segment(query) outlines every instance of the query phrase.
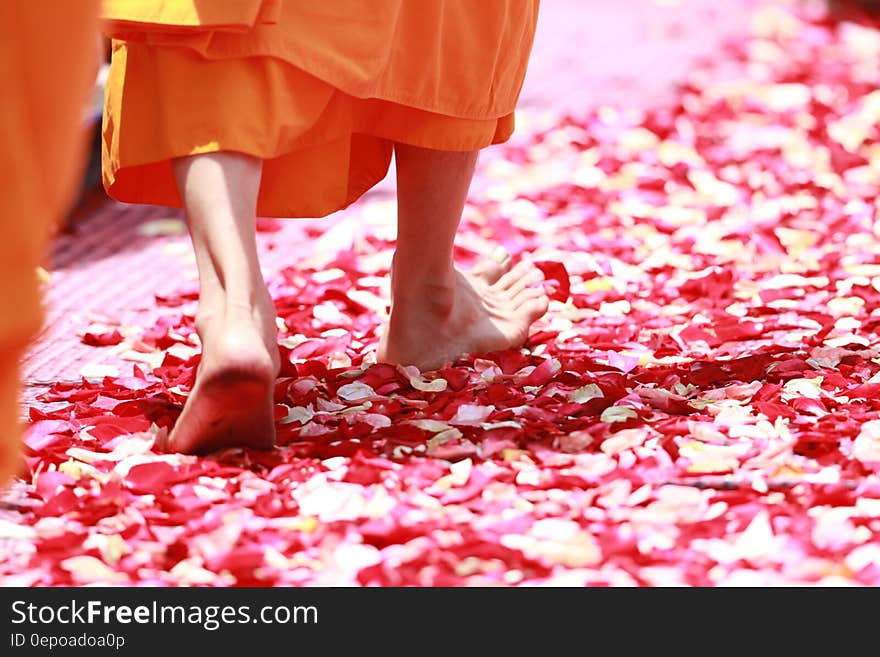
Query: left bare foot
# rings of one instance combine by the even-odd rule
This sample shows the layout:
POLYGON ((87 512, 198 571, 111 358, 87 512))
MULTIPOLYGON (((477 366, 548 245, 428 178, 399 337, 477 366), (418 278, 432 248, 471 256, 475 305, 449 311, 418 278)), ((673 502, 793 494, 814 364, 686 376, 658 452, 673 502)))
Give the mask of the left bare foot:
POLYGON ((265 308, 253 309, 228 307, 200 323, 200 334, 203 344, 203 353, 196 377, 196 381, 183 410, 165 444, 158 447, 168 451, 202 454, 226 447, 272 448, 275 440, 273 404, 274 383, 279 370, 279 359, 274 337, 274 313, 265 308), (270 332, 265 325, 271 316, 273 328, 270 332))

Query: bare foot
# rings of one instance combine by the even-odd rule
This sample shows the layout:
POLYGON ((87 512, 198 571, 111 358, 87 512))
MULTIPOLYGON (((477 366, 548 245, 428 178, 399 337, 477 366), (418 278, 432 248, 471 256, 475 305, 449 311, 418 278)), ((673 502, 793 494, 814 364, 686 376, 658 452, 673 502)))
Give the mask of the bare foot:
POLYGON ((273 447, 275 439, 273 404, 274 383, 279 370, 279 357, 274 328, 274 309, 270 311, 264 302, 255 309, 236 307, 209 307, 200 314, 197 324, 203 345, 203 352, 195 383, 182 412, 165 444, 159 446, 163 450, 195 454, 202 454, 226 447, 248 447, 267 450, 273 447))
POLYGON ((524 261, 511 268, 508 260, 501 263, 488 261, 465 273, 456 271, 448 283, 423 285, 421 289, 402 290, 395 284, 390 320, 379 346, 378 357, 381 362, 415 365, 424 371, 438 368, 468 353, 484 353, 520 347, 526 342, 530 326, 546 312, 550 300, 539 283, 544 279, 542 273, 531 263, 524 261))

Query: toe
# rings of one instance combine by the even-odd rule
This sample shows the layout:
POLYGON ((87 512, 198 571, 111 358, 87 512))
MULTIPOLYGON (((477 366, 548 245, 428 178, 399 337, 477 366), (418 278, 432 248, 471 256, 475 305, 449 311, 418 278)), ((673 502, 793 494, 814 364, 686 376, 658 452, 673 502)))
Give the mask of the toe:
POLYGON ((521 277, 511 283, 505 292, 511 297, 515 297, 527 290, 533 287, 539 288, 536 284, 543 280, 543 274, 535 266, 527 269, 521 277))
POLYGON ((154 451, 160 453, 167 453, 171 451, 169 445, 169 433, 167 429, 162 429, 156 436, 154 444, 154 451))
POLYGON ((547 312, 549 305, 549 299, 545 296, 539 296, 541 297, 528 299, 520 306, 519 311, 526 315, 529 319, 530 323, 539 319, 547 312))
POLYGON ((506 290, 510 288, 524 277, 534 272, 540 272, 530 261, 521 261, 512 268, 497 280, 493 287, 502 290, 506 290))
POLYGON ((512 263, 511 255, 502 247, 497 247, 489 257, 482 260, 469 270, 469 274, 474 277, 479 278, 490 284, 494 284, 505 274, 510 271, 512 263))
POLYGON ((545 301, 549 303, 549 299, 547 293, 540 287, 536 286, 532 286, 524 289, 513 298, 517 308, 526 303, 535 300, 543 299, 545 301))

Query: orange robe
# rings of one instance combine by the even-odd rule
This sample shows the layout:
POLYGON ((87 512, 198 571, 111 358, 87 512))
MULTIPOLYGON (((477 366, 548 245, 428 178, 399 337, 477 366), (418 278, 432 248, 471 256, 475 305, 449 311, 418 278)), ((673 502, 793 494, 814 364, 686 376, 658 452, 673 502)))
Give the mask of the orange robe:
POLYGON ((0 243, 0 419, 0 484, 16 467, 20 433, 18 393, 19 360, 42 320, 37 273, 52 226, 65 211, 75 192, 86 135, 84 124, 86 104, 93 87, 99 59, 98 1, 56 2, 52 0, 5 0, 0 3, 0 78, 2 85, 0 104, 0 220, 3 228, 0 243))
POLYGON ((223 0, 104 0, 105 30, 114 38, 111 68, 105 96, 103 172, 106 191, 117 200, 179 207, 181 203, 170 165, 173 158, 215 151, 238 151, 265 160, 257 211, 260 216, 294 217, 322 216, 347 206, 386 175, 395 141, 440 150, 477 150, 508 139, 513 129, 513 113, 524 77, 537 20, 538 0, 223 0))

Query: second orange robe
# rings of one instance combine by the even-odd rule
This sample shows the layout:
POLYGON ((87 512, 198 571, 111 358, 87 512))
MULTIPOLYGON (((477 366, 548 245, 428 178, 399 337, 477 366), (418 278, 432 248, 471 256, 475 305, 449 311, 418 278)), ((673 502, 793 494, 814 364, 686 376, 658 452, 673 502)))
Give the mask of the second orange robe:
POLYGON ((82 167, 87 134, 84 125, 88 98, 93 89, 99 58, 98 1, 52 2, 45 0, 6 0, 0 3, 0 80, 4 81, 0 109, 0 224, 3 233, 0 242, 0 422, 0 484, 16 470, 20 445, 19 361, 40 325, 42 316, 37 274, 50 234, 72 200, 82 167))

